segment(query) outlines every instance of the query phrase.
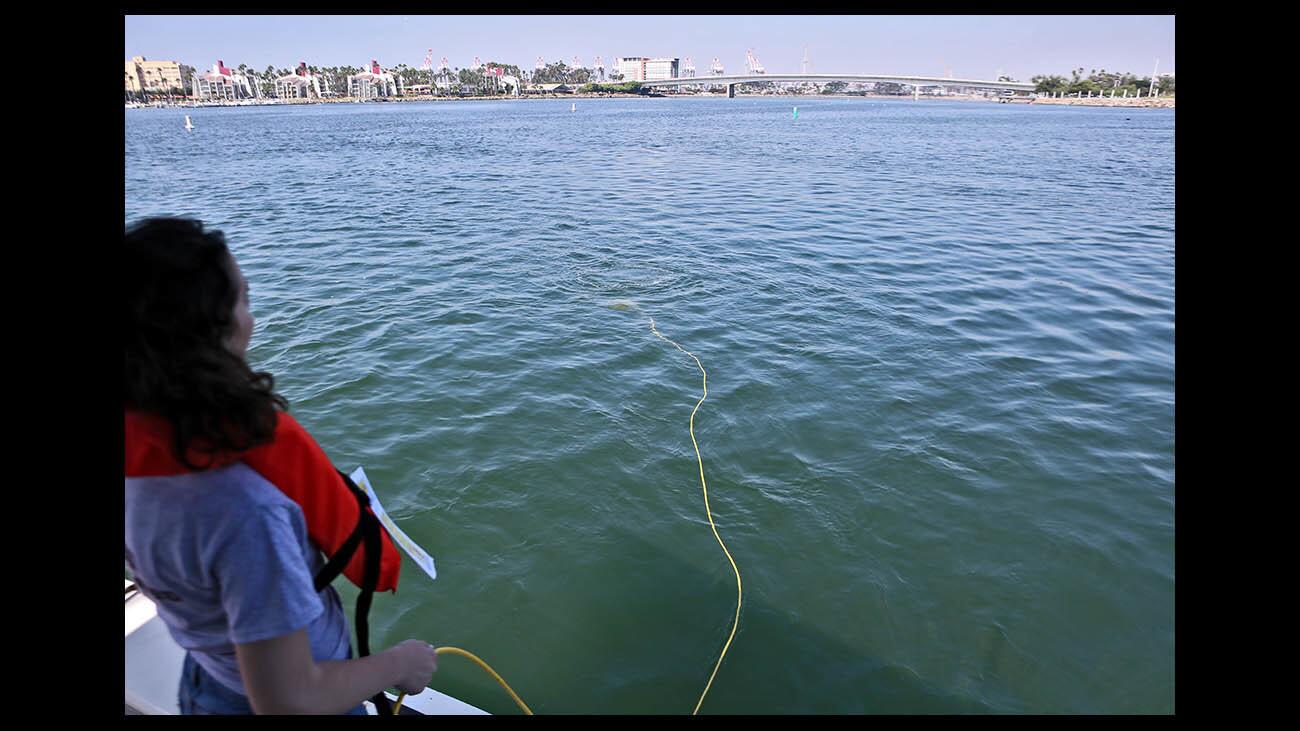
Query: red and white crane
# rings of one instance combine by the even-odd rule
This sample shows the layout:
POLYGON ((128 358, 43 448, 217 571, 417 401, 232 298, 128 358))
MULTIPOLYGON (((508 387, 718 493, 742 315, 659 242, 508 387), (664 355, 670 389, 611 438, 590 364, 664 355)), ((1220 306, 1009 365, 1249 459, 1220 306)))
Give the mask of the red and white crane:
POLYGON ((696 70, 692 60, 690 57, 686 57, 683 65, 681 69, 681 76, 690 78, 695 76, 696 70))
POLYGON ((594 60, 594 68, 599 78, 599 80, 604 81, 605 77, 605 69, 601 56, 597 55, 594 60))
POLYGON ((765 74, 765 70, 751 49, 746 51, 746 62, 747 68, 750 74, 765 74))
POLYGON ((716 56, 712 62, 710 69, 712 75, 719 76, 724 75, 724 66, 716 56))

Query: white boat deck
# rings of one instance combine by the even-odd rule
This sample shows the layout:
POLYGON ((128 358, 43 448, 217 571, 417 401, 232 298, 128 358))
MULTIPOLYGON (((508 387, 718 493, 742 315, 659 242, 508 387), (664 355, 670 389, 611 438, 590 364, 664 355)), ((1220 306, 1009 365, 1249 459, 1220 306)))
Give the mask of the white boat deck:
MULTIPOLYGON (((154 603, 137 590, 128 596, 125 603, 125 715, 179 715, 177 693, 185 651, 177 645, 156 612, 154 603)), ((406 697, 403 703, 403 714, 409 709, 424 715, 487 715, 485 711, 427 687, 421 694, 406 697)), ((370 702, 365 701, 367 709, 373 716, 376 712, 370 702)))

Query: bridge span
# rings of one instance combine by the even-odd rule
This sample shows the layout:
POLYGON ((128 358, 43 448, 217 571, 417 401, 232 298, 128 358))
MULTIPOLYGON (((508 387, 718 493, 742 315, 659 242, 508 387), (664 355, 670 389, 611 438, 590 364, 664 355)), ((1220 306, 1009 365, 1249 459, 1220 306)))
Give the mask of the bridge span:
POLYGON ((705 76, 646 81, 640 82, 641 86, 650 88, 701 85, 726 85, 729 98, 735 96, 735 86, 740 84, 762 82, 805 82, 826 83, 836 81, 851 83, 893 83, 910 86, 916 89, 929 86, 965 87, 1030 92, 1037 88, 1034 83, 916 76, 850 74, 814 74, 794 73, 790 74, 758 74, 705 76))

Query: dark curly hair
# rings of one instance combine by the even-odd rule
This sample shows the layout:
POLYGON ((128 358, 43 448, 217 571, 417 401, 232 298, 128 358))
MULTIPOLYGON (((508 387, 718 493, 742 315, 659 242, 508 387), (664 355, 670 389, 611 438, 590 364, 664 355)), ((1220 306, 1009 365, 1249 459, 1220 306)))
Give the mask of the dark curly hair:
POLYGON ((193 471, 208 468, 219 453, 240 452, 272 440, 279 410, 288 410, 288 402, 275 392, 272 374, 253 371, 244 359, 229 351, 225 343, 235 327, 234 311, 240 296, 231 255, 221 231, 205 229, 200 221, 178 218, 149 218, 127 227, 124 235, 125 330, 124 408, 162 415, 173 428, 173 451, 181 463, 193 471), (209 456, 206 465, 196 465, 189 460, 190 453, 209 456))

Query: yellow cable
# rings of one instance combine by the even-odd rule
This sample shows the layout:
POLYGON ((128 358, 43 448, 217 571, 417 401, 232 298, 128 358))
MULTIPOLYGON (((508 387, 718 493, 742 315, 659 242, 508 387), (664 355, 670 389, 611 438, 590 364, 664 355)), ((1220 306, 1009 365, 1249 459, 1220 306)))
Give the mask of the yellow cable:
MULTIPOLYGON (((707 516, 714 535, 732 566, 737 580, 737 604, 735 618, 731 632, 696 706, 692 715, 697 714, 737 631, 743 595, 741 576, 733 558, 719 535, 711 514, 702 459, 694 432, 694 417, 700 406, 707 397, 707 373, 696 356, 659 332, 652 317, 650 323, 651 330, 658 336, 694 359, 703 376, 703 394, 690 415, 690 433, 697 457, 707 516)), ((504 688, 526 715, 533 715, 532 711, 504 680, 487 663, 468 651, 454 647, 440 647, 435 650, 436 654, 454 654, 463 656, 476 663, 493 677, 504 688)), ((406 694, 399 695, 393 711, 394 715, 398 714, 406 694)))
POLYGON ((732 557, 718 533, 711 514, 702 460, 693 429, 694 417, 700 406, 707 397, 707 374, 698 357, 683 348, 677 343, 663 336, 656 328, 652 317, 650 323, 651 330, 657 335, 694 359, 703 376, 703 395, 696 405, 690 417, 690 433, 699 464, 699 470, 708 520, 715 536, 731 564, 736 576, 738 594, 735 620, 731 632, 692 715, 697 714, 737 630, 741 608, 742 596, 742 587, 740 574, 732 557))
MULTIPOLYGON (((515 693, 502 677, 498 674, 485 662, 472 653, 457 647, 439 647, 435 649, 435 654, 456 654, 467 658, 476 663, 487 672, 503 687, 526 715, 533 715, 533 713, 520 697, 515 693)), ((406 694, 399 694, 399 696, 394 708, 393 714, 397 716, 406 694)))

